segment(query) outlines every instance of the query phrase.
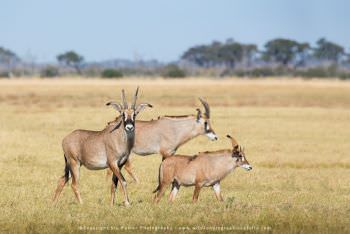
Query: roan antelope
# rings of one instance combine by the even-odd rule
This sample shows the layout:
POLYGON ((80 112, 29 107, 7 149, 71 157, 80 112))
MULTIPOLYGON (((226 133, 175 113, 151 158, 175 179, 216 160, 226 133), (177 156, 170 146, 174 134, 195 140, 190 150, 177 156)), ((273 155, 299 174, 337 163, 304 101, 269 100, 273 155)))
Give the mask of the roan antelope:
MULTIPOLYGON (((145 156, 153 154, 162 154, 163 159, 175 154, 176 150, 181 146, 190 140, 200 135, 206 135, 211 140, 217 140, 217 136, 212 128, 210 120, 210 108, 208 103, 200 97, 199 99, 205 110, 204 115, 198 107, 196 115, 175 116, 164 116, 160 117, 156 120, 144 121, 138 120, 136 121, 135 142, 132 152, 138 155, 145 156)), ((136 176, 133 173, 131 167, 130 159, 128 159, 124 167, 134 180, 138 181, 136 176)), ((107 177, 111 173, 110 169, 107 173, 107 177)))
MULTIPOLYGON (((138 93, 138 87, 135 93, 133 102, 130 109, 127 103, 124 90, 122 90, 122 105, 114 102, 110 102, 106 104, 116 109, 121 114, 113 124, 109 124, 102 131, 79 130, 75 130, 63 139, 62 145, 64 153, 65 163, 65 174, 59 180, 53 200, 56 203, 63 188, 71 176, 72 180, 71 186, 79 203, 83 203, 78 189, 78 185, 80 166, 82 165, 91 170, 96 170, 110 168, 113 172, 113 181, 116 187, 119 179, 121 181, 121 185, 124 195, 124 201, 125 205, 130 205, 126 187, 126 182, 120 170, 127 160, 135 141, 135 117, 146 107, 153 107, 149 104, 143 103, 136 106, 136 102, 138 93)), ((115 195, 115 191, 111 191, 112 193, 111 203, 114 204, 115 195)))
POLYGON ((197 155, 192 156, 176 155, 166 158, 161 164, 159 170, 159 184, 154 193, 158 192, 155 197, 155 202, 159 202, 167 186, 172 184, 172 188, 169 197, 169 202, 173 201, 181 185, 186 186, 195 186, 193 197, 193 203, 198 200, 199 193, 202 187, 207 187, 211 186, 214 190, 216 197, 219 201, 223 201, 220 190, 220 181, 223 179, 232 171, 237 167, 241 167, 249 171, 252 169, 245 156, 244 151, 238 144, 236 140, 229 135, 226 136, 231 139, 233 150, 221 150, 210 152, 201 152, 197 155))

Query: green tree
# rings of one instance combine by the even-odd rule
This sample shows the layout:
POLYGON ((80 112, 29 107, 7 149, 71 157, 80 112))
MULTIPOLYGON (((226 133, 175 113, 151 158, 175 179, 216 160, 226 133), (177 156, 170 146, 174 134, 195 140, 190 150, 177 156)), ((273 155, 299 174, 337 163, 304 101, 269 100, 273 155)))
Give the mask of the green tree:
POLYGON ((242 44, 242 48, 243 54, 242 58, 245 62, 248 67, 250 67, 252 63, 258 52, 258 48, 257 45, 253 44, 242 44))
POLYGON ((175 64, 169 64, 163 68, 162 76, 166 78, 182 78, 186 77, 186 75, 185 71, 180 68, 180 67, 175 64))
POLYGON ((298 43, 297 47, 296 56, 296 66, 304 66, 309 57, 310 53, 310 49, 311 49, 310 45, 307 43, 298 43))
POLYGON ((240 43, 232 42, 234 43, 229 43, 222 46, 221 47, 219 50, 217 55, 220 61, 227 65, 228 67, 233 68, 234 68, 236 63, 242 60, 243 56, 243 48, 241 44, 240 43))
POLYGON ((219 65, 225 64, 224 65, 230 68, 234 68, 237 62, 240 62, 244 59, 248 60, 248 65, 257 52, 257 46, 252 44, 243 44, 236 42, 232 39, 227 39, 226 43, 222 43, 214 41, 211 45, 204 45, 193 47, 189 49, 182 55, 182 59, 193 63, 199 66, 203 67, 207 67, 219 65))
POLYGON ((336 63, 344 56, 345 56, 345 52, 344 47, 341 46, 332 42, 328 41, 324 38, 322 38, 317 41, 317 46, 318 47, 314 48, 314 57, 319 59, 321 60, 330 61, 336 63))
POLYGON ((119 70, 115 69, 104 69, 101 74, 102 77, 105 78, 119 78, 123 77, 123 73, 119 70))
POLYGON ((184 60, 191 62, 199 66, 204 67, 208 67, 214 62, 217 60, 216 56, 216 52, 220 47, 219 45, 215 45, 211 46, 202 45, 200 46, 196 46, 189 49, 183 54, 181 58, 184 60))
POLYGON ((58 55, 57 58, 58 62, 64 65, 74 68, 77 72, 79 74, 81 74, 81 67, 83 63, 84 59, 83 56, 80 55, 73 51, 68 51, 66 52, 58 55))
POLYGON ((265 50, 263 53, 263 59, 266 61, 276 62, 281 64, 282 65, 287 65, 291 62, 293 61, 297 54, 299 47, 299 43, 293 40, 279 38, 272 40, 268 41, 265 45, 265 50))
POLYGON ((59 71, 57 67, 49 65, 50 66, 46 66, 45 68, 41 70, 40 75, 42 77, 46 78, 50 78, 59 76, 59 71))
POLYGON ((12 72, 12 67, 15 63, 20 61, 19 57, 13 52, 12 51, 2 47, 0 47, 0 64, 6 65, 7 69, 8 76, 11 76, 12 72))

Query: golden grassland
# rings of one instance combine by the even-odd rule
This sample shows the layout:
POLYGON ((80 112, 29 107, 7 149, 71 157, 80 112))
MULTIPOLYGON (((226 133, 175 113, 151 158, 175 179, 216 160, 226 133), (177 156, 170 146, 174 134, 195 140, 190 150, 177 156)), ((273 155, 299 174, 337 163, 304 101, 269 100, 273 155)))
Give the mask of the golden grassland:
POLYGON ((267 80, 239 80, 235 79, 221 80, 195 79, 170 81, 158 79, 148 80, 135 78, 127 80, 81 80, 77 79, 51 80, 0 80, 0 169, 1 197, 0 232, 30 232, 35 233, 78 232, 80 227, 137 228, 128 232, 152 232, 141 228, 169 227, 174 232, 197 227, 214 227, 235 228, 239 231, 258 232, 350 232, 350 194, 350 83, 337 81, 267 80), (152 191, 157 185, 158 167, 161 160, 159 155, 143 157, 131 155, 135 173, 140 177, 140 184, 133 183, 127 174, 129 196, 132 203, 131 207, 123 207, 121 192, 117 192, 117 204, 113 207, 109 206, 110 192, 110 181, 106 181, 105 171, 91 171, 81 168, 80 189, 84 204, 78 205, 70 186, 66 186, 57 207, 51 206, 51 200, 58 178, 63 174, 64 162, 61 147, 61 139, 72 130, 79 128, 99 130, 117 114, 103 105, 109 100, 119 100, 120 89, 125 87, 129 96, 138 84, 142 90, 140 100, 152 103, 155 107, 140 114, 140 119, 150 119, 165 114, 195 114, 195 108, 200 106, 197 96, 205 97, 212 106, 212 124, 220 138, 214 143, 203 136, 196 138, 180 148, 178 152, 191 155, 199 151, 230 148, 230 143, 224 136, 230 132, 246 149, 246 155, 253 167, 253 171, 247 172, 239 168, 229 175, 222 183, 223 203, 216 202, 212 189, 202 189, 197 205, 191 202, 193 188, 181 188, 175 204, 168 204, 166 195, 158 205, 152 203, 152 191))

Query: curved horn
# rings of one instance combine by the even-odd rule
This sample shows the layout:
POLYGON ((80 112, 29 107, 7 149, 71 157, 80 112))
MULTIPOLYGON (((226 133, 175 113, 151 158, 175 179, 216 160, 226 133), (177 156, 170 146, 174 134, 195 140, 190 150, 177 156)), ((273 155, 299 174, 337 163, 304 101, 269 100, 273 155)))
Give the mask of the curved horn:
POLYGON ((210 110, 209 106, 207 102, 201 98, 199 98, 200 101, 204 107, 205 111, 205 115, 209 120, 210 116, 210 110))
POLYGON ((124 89, 122 89, 122 95, 121 96, 124 109, 128 109, 128 105, 126 100, 125 93, 124 89))
POLYGON ((238 143, 234 138, 229 135, 226 136, 231 139, 232 145, 233 148, 238 147, 238 143))
POLYGON ((136 89, 133 101, 131 108, 134 110, 135 110, 137 97, 138 95, 139 87, 136 88, 138 89, 136 89))

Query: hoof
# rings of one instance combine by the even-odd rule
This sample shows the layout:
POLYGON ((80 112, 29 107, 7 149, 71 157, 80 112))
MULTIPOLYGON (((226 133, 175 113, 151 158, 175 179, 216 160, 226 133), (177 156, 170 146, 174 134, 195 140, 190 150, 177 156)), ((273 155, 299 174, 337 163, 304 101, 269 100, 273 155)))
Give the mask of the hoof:
POLYGON ((129 201, 125 201, 124 204, 125 207, 129 207, 130 206, 130 202, 129 201))

